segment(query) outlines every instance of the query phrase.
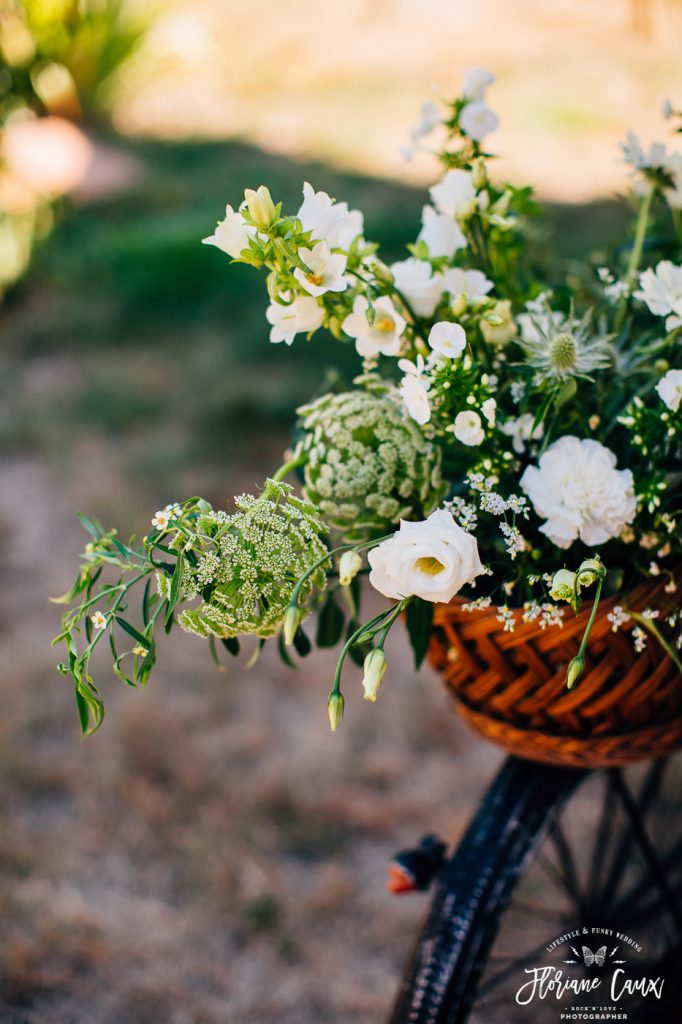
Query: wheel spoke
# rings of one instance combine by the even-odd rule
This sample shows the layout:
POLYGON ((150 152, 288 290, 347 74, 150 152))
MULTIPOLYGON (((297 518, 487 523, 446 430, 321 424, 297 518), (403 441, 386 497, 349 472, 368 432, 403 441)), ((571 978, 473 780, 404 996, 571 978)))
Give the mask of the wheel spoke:
POLYGON ((644 826, 637 802, 633 798, 620 773, 614 776, 614 785, 629 820, 633 834, 649 872, 651 881, 660 894, 666 909, 674 921, 679 933, 682 934, 682 912, 676 894, 671 886, 662 863, 654 847, 644 826))
POLYGON ((557 820, 552 827, 550 834, 558 854, 561 865, 561 869, 567 889, 573 896, 576 901, 578 910, 581 917, 583 916, 584 898, 582 893, 576 866, 572 851, 559 820, 557 820))

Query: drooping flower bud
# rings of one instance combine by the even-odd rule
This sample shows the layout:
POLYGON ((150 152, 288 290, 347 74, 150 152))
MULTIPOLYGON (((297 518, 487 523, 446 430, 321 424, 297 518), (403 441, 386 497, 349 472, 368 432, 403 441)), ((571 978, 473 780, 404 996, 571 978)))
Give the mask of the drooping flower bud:
POLYGON ((341 586, 348 586, 362 568, 362 559, 356 550, 351 550, 343 553, 339 561, 339 582, 341 586))
POLYGON ((579 654, 571 660, 567 669, 566 682, 567 689, 572 689, 583 673, 585 665, 585 657, 579 654))
POLYGON ((290 646, 293 642, 295 635, 302 620, 302 616, 300 611, 296 605, 289 605, 286 610, 282 623, 282 629, 285 645, 290 646))
POLYGON ((378 647, 368 653, 364 661, 364 675, 363 679, 364 699, 375 703, 378 689, 387 668, 387 662, 383 650, 378 647))
POLYGON ((246 188, 244 193, 248 211, 255 225, 260 228, 267 228, 271 226, 276 218, 276 210, 269 191, 266 186, 262 185, 256 190, 246 188))
POLYGON ((573 604, 575 599, 576 587, 576 573, 564 568, 557 571, 553 576, 550 591, 550 595, 553 600, 558 601, 562 600, 573 604))
POLYGON ((343 717, 345 702, 342 694, 336 691, 332 691, 329 696, 327 708, 329 721, 332 730, 334 733, 343 717))
POLYGON ((603 579, 606 574, 606 569, 598 556, 594 558, 586 559, 579 565, 578 574, 581 586, 589 587, 598 579, 603 579))

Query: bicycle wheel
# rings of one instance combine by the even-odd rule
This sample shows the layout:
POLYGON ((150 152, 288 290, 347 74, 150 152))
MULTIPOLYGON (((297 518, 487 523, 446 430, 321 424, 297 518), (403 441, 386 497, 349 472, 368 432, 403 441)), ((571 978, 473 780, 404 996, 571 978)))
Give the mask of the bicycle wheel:
POLYGON ((390 1018, 392 1024, 538 1024, 567 1020, 625 1019, 632 1024, 679 1024, 682 1014, 678 977, 682 938, 682 764, 678 758, 628 769, 594 773, 550 768, 511 758, 504 764, 459 846, 438 877, 433 902, 390 1018), (660 995, 643 989, 655 978, 663 978, 660 995), (543 993, 536 979, 544 977, 553 988, 543 993), (606 1005, 615 1007, 611 1017, 598 1015, 606 1005), (560 983, 570 982, 576 987, 560 992, 560 983))

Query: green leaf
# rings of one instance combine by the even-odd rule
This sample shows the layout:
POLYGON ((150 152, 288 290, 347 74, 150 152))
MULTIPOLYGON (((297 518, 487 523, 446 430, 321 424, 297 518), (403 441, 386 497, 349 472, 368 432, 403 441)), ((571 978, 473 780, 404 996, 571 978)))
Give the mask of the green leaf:
POLYGON ((133 626, 120 616, 116 615, 115 618, 120 627, 141 645, 147 649, 150 643, 149 639, 142 634, 133 626))
POLYGON ((419 668, 423 661, 429 646, 434 609, 431 603, 416 597, 407 605, 406 616, 408 633, 415 660, 415 668, 419 668))
POLYGON ((184 557, 182 552, 178 555, 171 582, 168 604, 165 620, 167 625, 179 600, 184 562, 184 557))
POLYGON ((337 603, 333 592, 329 592, 318 616, 316 643, 317 647, 332 647, 337 645, 341 638, 345 621, 345 615, 337 603))
POLYGON ((310 653, 312 649, 311 642, 300 625, 294 636, 293 644, 299 656, 304 657, 310 653))
POLYGON ((294 670, 298 668, 289 655, 286 645, 284 643, 284 638, 282 632, 278 636, 278 652, 282 660, 286 666, 294 670))
MULTIPOLYGON (((355 664, 362 668, 365 659, 372 647, 371 643, 357 644, 350 647, 348 651, 348 655, 355 664)), ((350 620, 346 633, 346 641, 360 628, 360 623, 356 620, 350 620)))
POLYGON ((240 645, 239 641, 235 636, 230 638, 221 638, 221 642, 231 656, 235 657, 239 655, 240 651, 240 645))

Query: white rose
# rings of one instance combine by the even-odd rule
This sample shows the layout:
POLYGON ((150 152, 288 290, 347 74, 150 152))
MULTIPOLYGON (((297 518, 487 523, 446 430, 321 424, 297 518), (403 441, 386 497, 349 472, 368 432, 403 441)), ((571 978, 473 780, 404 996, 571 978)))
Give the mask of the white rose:
POLYGON ((450 169, 438 183, 429 189, 431 198, 438 212, 452 218, 471 212, 475 205, 476 192, 471 172, 463 169, 450 169))
POLYGON ((243 250, 249 248, 249 239, 256 235, 256 229, 245 222, 240 212, 233 210, 232 205, 227 205, 224 219, 218 223, 214 234, 202 239, 203 244, 213 245, 223 251, 234 259, 238 258, 243 250))
POLYGON ((482 141, 485 136, 496 130, 499 125, 499 119, 492 109, 483 101, 478 100, 467 104, 461 111, 459 123, 461 128, 468 136, 476 141, 482 141))
POLYGON ((485 432, 483 428, 480 416, 473 410, 464 410, 455 417, 454 424, 454 435, 460 442, 468 446, 477 446, 481 444, 485 437, 485 432))
POLYGON ((270 342, 275 343, 283 342, 287 345, 291 345, 297 333, 309 333, 316 330, 321 326, 324 319, 324 310, 313 297, 297 296, 290 304, 271 303, 266 311, 266 318, 272 326, 270 333, 270 342))
POLYGON ((677 411, 682 400, 682 370, 673 369, 668 371, 655 387, 661 399, 671 411, 677 411))
POLYGON ((457 222, 451 217, 438 213, 432 206, 424 206, 422 212, 422 222, 423 226, 418 237, 418 241, 424 241, 432 258, 444 256, 450 259, 457 250, 466 247, 467 241, 457 222))
POLYGON ((395 263, 390 268, 393 274, 396 288, 406 299, 416 314, 425 317, 431 316, 439 302, 443 289, 442 275, 438 274, 434 275, 431 263, 413 258, 409 259, 395 263))
POLYGON ((401 522, 400 527, 393 537, 369 551, 368 558, 371 570, 369 577, 370 584, 387 598, 398 599, 413 595, 431 602, 447 603, 467 584, 485 571, 480 561, 476 539, 456 524, 451 514, 444 510, 437 510, 422 522, 401 522))
POLYGON ((625 526, 635 520, 636 504, 631 470, 616 470, 616 456, 598 441, 565 435, 548 447, 541 457, 537 467, 528 466, 521 479, 521 487, 530 499, 537 514, 547 520, 540 528, 559 548, 567 549, 578 537, 588 546, 600 545, 619 535, 625 526))
POLYGON ((467 340, 465 332, 462 325, 445 321, 439 321, 431 328, 428 338, 428 343, 433 351, 450 359, 458 358, 465 349, 467 340))
POLYGON ((305 182, 303 188, 304 201, 296 214, 305 231, 311 231, 314 239, 327 242, 330 248, 347 249, 356 237, 362 235, 364 229, 363 216, 359 211, 350 210, 346 202, 336 203, 325 191, 316 192, 309 183, 305 182))

